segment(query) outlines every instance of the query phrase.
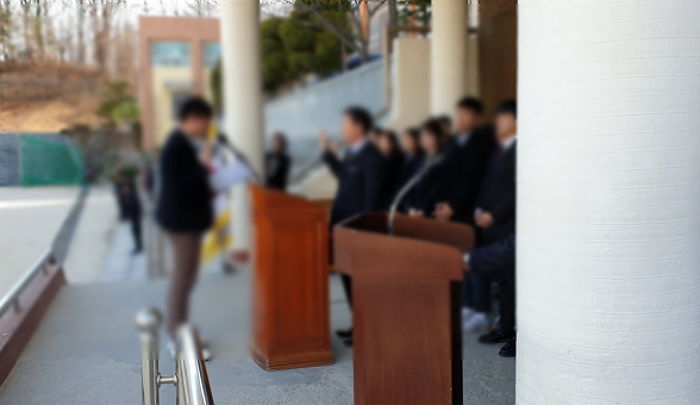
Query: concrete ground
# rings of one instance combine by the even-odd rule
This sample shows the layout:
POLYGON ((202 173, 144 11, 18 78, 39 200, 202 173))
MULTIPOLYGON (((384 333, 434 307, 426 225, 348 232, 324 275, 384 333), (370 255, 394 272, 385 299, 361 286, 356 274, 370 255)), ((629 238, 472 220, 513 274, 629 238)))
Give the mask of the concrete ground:
POLYGON ((70 210, 79 192, 79 187, 0 187, 0 256, 2 260, 0 267, 0 297, 4 295, 21 276, 51 245, 54 238, 70 210))
MULTIPOLYGON (((153 305, 160 307, 164 299, 165 282, 149 281, 146 272, 149 265, 144 255, 131 256, 133 244, 128 223, 117 223, 114 201, 110 189, 92 189, 77 225, 65 265, 70 285, 62 290, 10 376, 0 389, 0 403, 9 405, 136 404, 140 402, 139 347, 132 316, 141 308, 153 305)), ((333 345, 336 361, 332 366, 273 372, 264 371, 254 364, 248 352, 249 272, 245 269, 227 277, 210 270, 204 271, 194 297, 193 317, 203 330, 216 356, 208 367, 217 404, 300 404, 353 404, 352 352, 333 336, 333 345)), ((38 247, 48 246, 77 194, 77 189, 27 189, 16 192, 14 199, 0 195, 0 249, 7 249, 1 257, 17 262, 24 258, 30 262, 42 251, 38 247), (39 232, 25 225, 41 222, 52 231, 39 232), (19 232, 4 232, 16 228, 19 232)), ((476 336, 468 335, 464 337, 464 403, 478 405, 505 405, 514 403, 514 360, 497 357, 498 348, 476 344, 476 336)), ((330 280, 333 330, 350 326, 351 317, 338 279, 334 276, 330 280)), ((163 404, 174 404, 174 388, 166 386, 161 389, 163 404)), ((174 364, 164 351, 161 355, 163 373, 172 373, 174 364)))
POLYGON ((128 222, 121 222, 115 225, 112 233, 111 244, 104 254, 105 255, 100 267, 94 267, 100 271, 97 277, 97 281, 102 282, 136 281, 140 281, 144 282, 148 280, 147 267, 147 259, 145 253, 133 254, 134 244, 131 228, 128 222))
MULTIPOLYGON (((139 308, 163 303, 164 282, 132 283, 70 285, 62 291, 8 379, 0 389, 0 403, 10 405, 137 404, 140 400, 139 346, 132 318, 139 308)), ((247 269, 230 276, 205 275, 195 291, 193 318, 201 327, 216 356, 208 365, 216 403, 249 405, 266 404, 304 405, 323 404, 352 404, 352 352, 334 337, 333 344, 336 361, 332 366, 272 372, 264 371, 254 364, 248 352, 248 326, 249 278, 247 269)), ((514 360, 497 357, 498 348, 475 344, 475 335, 464 337, 464 404, 481 405, 507 405, 514 403, 514 360)), ((347 327, 351 320, 338 278, 332 276, 331 284, 332 329, 347 327)), ((174 404, 174 388, 168 386, 161 388, 163 404, 174 404)), ((172 373, 173 362, 162 352, 162 373, 172 373)))
POLYGON ((117 210, 114 196, 111 187, 93 187, 88 195, 76 226, 64 265, 65 272, 69 283, 93 283, 101 277, 101 270, 108 260, 108 253, 113 245, 113 238, 117 229, 117 210))

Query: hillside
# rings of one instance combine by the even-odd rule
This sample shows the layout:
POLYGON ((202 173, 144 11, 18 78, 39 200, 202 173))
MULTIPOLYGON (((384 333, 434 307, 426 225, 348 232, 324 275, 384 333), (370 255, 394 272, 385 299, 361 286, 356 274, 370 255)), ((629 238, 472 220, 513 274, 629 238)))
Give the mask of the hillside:
POLYGON ((0 132, 55 132, 79 124, 94 126, 98 125, 103 121, 95 112, 99 105, 100 77, 98 73, 92 70, 52 64, 0 64, 0 132))

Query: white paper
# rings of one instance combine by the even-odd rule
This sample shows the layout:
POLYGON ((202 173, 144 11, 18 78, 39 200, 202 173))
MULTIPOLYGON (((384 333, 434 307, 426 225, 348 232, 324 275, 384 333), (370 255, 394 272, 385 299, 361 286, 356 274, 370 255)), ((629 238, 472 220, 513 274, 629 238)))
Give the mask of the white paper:
POLYGON ((252 176, 250 169, 243 163, 239 160, 234 158, 227 162, 226 162, 221 159, 216 159, 212 162, 213 170, 210 179, 211 186, 214 190, 219 192, 228 190, 234 186, 246 181, 252 176))

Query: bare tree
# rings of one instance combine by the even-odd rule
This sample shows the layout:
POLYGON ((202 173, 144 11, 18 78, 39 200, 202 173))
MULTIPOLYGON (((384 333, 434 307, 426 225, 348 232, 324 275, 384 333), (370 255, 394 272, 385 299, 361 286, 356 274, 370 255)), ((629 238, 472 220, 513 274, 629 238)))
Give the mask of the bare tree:
POLYGON ((107 60, 109 43, 112 33, 112 18, 116 10, 124 4, 124 0, 88 0, 88 6, 90 10, 91 24, 94 31, 93 36, 94 52, 95 62, 99 69, 104 72, 107 66, 107 60))
POLYGON ((77 0, 77 26, 76 24, 77 32, 77 64, 86 64, 86 55, 85 32, 86 0, 77 0))
POLYGON ((187 9, 186 13, 198 17, 205 17, 212 16, 217 8, 219 3, 217 0, 189 0, 187 4, 187 9))
POLYGON ((13 12, 11 0, 3 0, 2 4, 0 7, 0 35, 1 59, 5 61, 12 59, 14 56, 14 47, 12 39, 12 35, 14 27, 13 20, 13 12))
POLYGON ((45 57, 45 48, 44 27, 43 29, 45 13, 44 6, 41 0, 33 0, 34 6, 34 13, 35 13, 33 21, 34 40, 38 53, 39 58, 42 59, 45 57))
POLYGON ((62 64, 66 63, 70 57, 71 31, 68 27, 70 27, 69 23, 60 26, 58 30, 58 36, 56 40, 56 54, 59 60, 62 64))
POLYGON ((20 4, 22 11, 23 37, 24 47, 23 51, 23 55, 25 59, 31 59, 33 55, 33 51, 31 37, 31 12, 32 0, 20 0, 20 4))
POLYGON ((197 17, 202 17, 205 15, 204 6, 205 0, 190 0, 188 3, 188 9, 189 13, 197 17))
POLYGON ((44 18, 43 19, 43 33, 47 56, 46 54, 44 57, 48 57, 50 55, 56 56, 57 52, 57 38, 55 29, 56 20, 55 22, 54 16, 51 12, 50 4, 50 0, 41 0, 42 4, 44 18))

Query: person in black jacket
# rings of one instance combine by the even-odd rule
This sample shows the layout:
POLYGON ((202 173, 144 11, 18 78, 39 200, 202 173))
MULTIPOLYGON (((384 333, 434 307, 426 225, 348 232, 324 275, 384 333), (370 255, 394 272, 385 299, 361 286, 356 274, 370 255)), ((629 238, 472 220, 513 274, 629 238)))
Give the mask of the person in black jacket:
POLYGON ((272 150, 266 154, 266 185, 267 187, 284 191, 286 190, 288 176, 291 164, 291 160, 287 152, 287 141, 285 135, 281 133, 276 133, 273 138, 272 143, 272 150))
POLYGON ((383 209, 388 209, 392 201, 397 190, 402 167, 404 160, 403 152, 401 150, 397 136, 393 131, 387 130, 381 132, 376 141, 376 145, 385 160, 384 165, 384 196, 383 209))
POLYGON ((403 186, 417 171, 420 167, 424 156, 424 152, 420 144, 420 129, 416 128, 409 128, 401 135, 400 146, 402 150, 404 158, 400 172, 398 183, 399 188, 403 186))
POLYGON ((209 166, 211 158, 211 147, 206 141, 207 134, 214 111, 204 99, 193 97, 184 102, 179 111, 179 127, 171 133, 163 149, 160 160, 161 180, 161 188, 156 207, 156 220, 165 232, 173 248, 175 267, 169 287, 167 301, 167 330, 174 338, 177 327, 187 321, 190 294, 196 279, 202 236, 211 227, 213 220, 212 193, 209 183, 209 166))
POLYGON ((452 133, 452 127, 453 125, 451 117, 448 115, 441 115, 436 118, 441 126, 443 137, 442 141, 447 143, 452 133))
MULTIPOLYGON (((331 148, 328 137, 323 131, 320 135, 320 141, 323 152, 322 158, 338 181, 338 187, 331 213, 331 227, 344 220, 361 213, 373 211, 378 211, 383 209, 384 196, 383 192, 384 160, 378 149, 368 138, 369 132, 372 128, 372 117, 363 107, 350 107, 344 111, 341 122, 341 137, 348 148, 343 160, 339 159, 337 155, 331 148)), ((343 275, 342 279, 348 302, 352 307, 352 287, 350 277, 343 275)), ((352 329, 335 332, 349 345, 352 345, 352 329)))
POLYGON ((515 227, 516 169, 516 108, 514 100, 502 104, 496 116, 496 133, 498 144, 497 150, 493 153, 477 199, 474 214, 474 222, 482 231, 483 243, 488 244, 504 238, 514 232, 515 227))
MULTIPOLYGON (((436 204, 439 200, 439 194, 447 177, 447 165, 443 162, 435 165, 418 181, 406 197, 409 215, 414 216, 433 217, 436 204)), ((435 158, 440 153, 444 136, 442 126, 439 120, 435 119, 430 119, 424 123, 421 129, 420 142, 425 154, 425 164, 429 164, 431 160, 435 158)))
POLYGON ((487 127, 481 127, 483 105, 477 98, 467 97, 458 102, 456 109, 455 119, 457 131, 454 136, 450 137, 446 145, 447 162, 449 177, 441 193, 441 200, 436 208, 436 214, 439 219, 456 221, 473 224, 473 215, 476 200, 489 158, 495 146, 492 131, 487 127))
MULTIPOLYGON (((409 128, 401 135, 401 147, 403 154, 403 161, 400 169, 397 183, 395 193, 401 190, 404 186, 418 171, 422 166, 424 162, 424 154, 420 144, 420 129, 416 128, 409 128)), ((405 198, 398 207, 401 212, 408 212, 409 207, 405 198)))
MULTIPOLYGON (((474 215, 474 221, 481 233, 481 244, 485 245, 497 242, 515 233, 516 215, 516 144, 517 117, 515 101, 506 101, 500 106, 496 118, 496 135, 499 146, 489 164, 479 195, 474 215)), ((514 352, 514 341, 512 348, 508 347, 515 336, 515 266, 504 270, 496 280, 499 287, 499 294, 500 324, 498 329, 480 337, 479 341, 483 343, 507 343, 502 352, 514 352)), ((474 283, 474 289, 484 288, 491 283, 486 277, 477 273, 471 273, 470 278, 474 283)))
POLYGON ((127 217, 130 222, 134 244, 133 254, 138 254, 143 250, 142 239, 142 234, 141 221, 142 209, 140 200, 137 189, 132 178, 131 180, 124 181, 121 185, 121 191, 127 217))

